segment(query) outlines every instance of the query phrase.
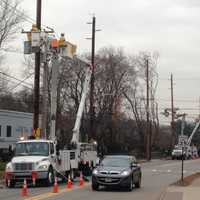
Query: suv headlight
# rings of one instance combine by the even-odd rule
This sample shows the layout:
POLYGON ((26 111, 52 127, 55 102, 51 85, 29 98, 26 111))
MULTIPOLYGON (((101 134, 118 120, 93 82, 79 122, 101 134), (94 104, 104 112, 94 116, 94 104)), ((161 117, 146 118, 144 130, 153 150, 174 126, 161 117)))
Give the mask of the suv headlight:
POLYGON ((92 174, 97 175, 98 174, 98 170, 96 169, 94 169, 92 173, 92 174))
POLYGON ((122 174, 120 175, 126 176, 130 174, 130 172, 128 171, 124 171, 120 173, 122 174))

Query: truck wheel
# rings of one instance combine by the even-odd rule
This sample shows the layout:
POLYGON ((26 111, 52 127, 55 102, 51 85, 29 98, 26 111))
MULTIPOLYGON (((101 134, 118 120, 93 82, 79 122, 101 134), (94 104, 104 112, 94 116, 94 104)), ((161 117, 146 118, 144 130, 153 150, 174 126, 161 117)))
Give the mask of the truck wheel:
POLYGON ((75 170, 74 169, 70 169, 69 175, 72 182, 73 180, 74 182, 75 177, 76 178, 75 174, 75 170))
POLYGON ((47 186, 49 186, 53 185, 54 181, 54 173, 52 168, 50 167, 48 171, 47 179, 46 180, 47 186))
POLYGON ((10 185, 8 185, 8 180, 6 178, 6 187, 10 188, 14 188, 16 183, 14 180, 10 180, 10 185))

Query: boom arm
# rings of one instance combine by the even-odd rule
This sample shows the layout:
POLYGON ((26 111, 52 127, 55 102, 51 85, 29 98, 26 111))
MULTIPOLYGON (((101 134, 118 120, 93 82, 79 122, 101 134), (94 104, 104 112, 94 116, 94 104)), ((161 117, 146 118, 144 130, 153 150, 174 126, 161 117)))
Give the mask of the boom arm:
POLYGON ((80 130, 81 120, 83 113, 84 108, 87 95, 87 94, 89 90, 89 86, 91 78, 91 74, 92 74, 91 70, 88 66, 88 68, 86 72, 86 76, 83 88, 83 90, 80 103, 79 106, 76 118, 75 125, 73 129, 73 134, 71 142, 72 145, 77 145, 79 141, 80 135, 80 130))
POLYGON ((188 139, 187 144, 190 145, 193 137, 198 128, 200 124, 200 120, 199 120, 192 132, 192 133, 188 139))

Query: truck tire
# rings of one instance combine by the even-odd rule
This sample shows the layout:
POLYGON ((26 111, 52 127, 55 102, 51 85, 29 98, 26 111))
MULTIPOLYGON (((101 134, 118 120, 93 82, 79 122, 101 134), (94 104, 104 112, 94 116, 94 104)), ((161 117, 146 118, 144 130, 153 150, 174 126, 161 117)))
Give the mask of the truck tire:
POLYGON ((10 180, 10 185, 8 185, 8 180, 6 178, 6 187, 10 188, 14 188, 16 183, 15 180, 10 180))
POLYGON ((75 177, 76 178, 75 174, 75 170, 74 169, 70 169, 70 177, 71 181, 74 181, 75 177))
POLYGON ((52 186, 54 182, 54 172, 51 166, 48 171, 48 173, 47 177, 45 181, 47 185, 48 186, 52 186))

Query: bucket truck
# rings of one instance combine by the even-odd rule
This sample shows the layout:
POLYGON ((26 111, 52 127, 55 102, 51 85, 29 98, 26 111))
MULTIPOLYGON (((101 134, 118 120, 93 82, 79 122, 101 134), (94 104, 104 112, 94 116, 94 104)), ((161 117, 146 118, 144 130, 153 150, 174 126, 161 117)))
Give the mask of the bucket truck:
POLYGON ((182 127, 181 133, 182 133, 179 137, 179 141, 177 145, 176 144, 172 152, 172 159, 181 159, 182 155, 184 156, 184 159, 188 159, 194 157, 198 157, 198 154, 197 147, 193 145, 191 147, 191 142, 195 133, 196 133, 200 125, 200 119, 196 124, 189 138, 185 135, 183 135, 183 124, 182 127))
MULTIPOLYGON (((89 66, 86 71, 86 76, 83 89, 82 95, 77 114, 75 124, 73 130, 73 134, 71 142, 71 148, 67 149, 59 149, 57 144, 55 127, 56 122, 57 98, 57 88, 60 59, 57 53, 57 50, 54 50, 52 57, 52 78, 51 101, 51 122, 50 139, 27 139, 17 142, 15 150, 15 154, 11 161, 6 165, 5 174, 6 185, 9 187, 14 187, 17 182, 22 182, 25 180, 37 184, 37 182, 44 182, 47 186, 53 184, 56 176, 61 176, 62 178, 66 178, 70 177, 72 180, 75 178, 76 172, 87 170, 95 166, 97 158, 96 143, 80 143, 80 133, 81 119, 83 114, 86 98, 90 87, 89 87, 91 76, 91 70, 89 66)), ((52 41, 54 42, 54 48, 57 48, 56 41, 52 41)))
MULTIPOLYGON (((9 163, 7 164, 5 172, 6 176, 6 183, 8 187, 14 187, 16 182, 25 180, 32 181, 36 178, 36 182, 43 181, 47 185, 53 185, 55 176, 60 175, 64 177, 69 177, 73 180, 75 178, 75 174, 81 170, 84 173, 96 165, 97 156, 96 145, 95 143, 80 143, 80 130, 81 120, 87 95, 89 89, 89 85, 91 76, 91 70, 89 67, 86 71, 86 76, 83 90, 81 99, 78 110, 74 128, 73 129, 73 135, 71 141, 71 148, 67 149, 61 150, 57 148, 57 144, 55 132, 55 121, 57 88, 54 86, 52 86, 51 98, 52 102, 51 109, 51 131, 49 140, 45 139, 34 139, 19 141, 16 145, 15 155, 9 163)), ((56 83, 58 71, 57 58, 55 58, 56 60, 52 68, 52 80, 56 83)))

